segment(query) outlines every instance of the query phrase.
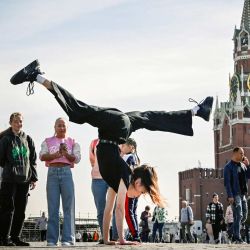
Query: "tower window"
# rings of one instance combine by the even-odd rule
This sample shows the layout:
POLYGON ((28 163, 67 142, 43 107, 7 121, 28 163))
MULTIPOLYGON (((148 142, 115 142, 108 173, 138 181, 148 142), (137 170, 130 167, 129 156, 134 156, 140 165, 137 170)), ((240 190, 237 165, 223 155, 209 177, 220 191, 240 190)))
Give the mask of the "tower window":
POLYGON ((242 35, 241 38, 241 46, 247 46, 248 44, 248 34, 246 33, 242 35))
POLYGON ((250 113, 249 108, 245 107, 244 110, 244 117, 250 118, 248 117, 250 117, 250 113))

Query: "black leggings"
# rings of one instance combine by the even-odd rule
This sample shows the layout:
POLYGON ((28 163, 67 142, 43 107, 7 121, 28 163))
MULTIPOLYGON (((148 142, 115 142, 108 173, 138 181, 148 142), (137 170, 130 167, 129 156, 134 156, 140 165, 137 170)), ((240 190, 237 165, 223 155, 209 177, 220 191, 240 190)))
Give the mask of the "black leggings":
MULTIPOLYGON (((98 128, 99 138, 102 139, 113 141, 119 144, 124 143, 131 133, 139 129, 145 129, 153 131, 162 131, 191 136, 193 135, 192 122, 192 115, 191 110, 175 111, 171 112, 159 111, 150 111, 142 112, 136 111, 124 113, 118 109, 112 108, 104 108, 86 104, 81 101, 76 99, 73 95, 56 83, 52 82, 53 89, 49 91, 55 96, 57 101, 69 117, 69 120, 75 123, 81 124, 86 123, 98 128)), ((97 156, 101 175, 111 188, 112 188, 117 192, 121 177, 126 185, 128 188, 130 171, 127 165, 120 156, 118 145, 112 145, 101 142, 97 148, 97 156)))

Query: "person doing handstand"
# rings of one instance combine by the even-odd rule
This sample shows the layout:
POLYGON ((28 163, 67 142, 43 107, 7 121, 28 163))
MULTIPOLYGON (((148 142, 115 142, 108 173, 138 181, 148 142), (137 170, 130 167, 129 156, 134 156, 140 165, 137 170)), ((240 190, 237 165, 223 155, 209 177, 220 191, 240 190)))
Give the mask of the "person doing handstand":
POLYGON ((52 93, 59 104, 68 116, 70 121, 79 124, 87 123, 98 128, 99 143, 97 147, 97 157, 101 174, 104 180, 108 183, 109 187, 103 222, 103 236, 105 244, 115 244, 109 241, 109 228, 113 207, 117 195, 116 215, 116 221, 120 244, 134 244, 125 240, 123 227, 125 210, 124 205, 126 197, 138 197, 142 194, 147 193, 155 204, 164 207, 164 200, 159 191, 157 174, 154 168, 146 165, 142 165, 132 171, 120 155, 119 144, 124 144, 131 133, 139 129, 145 129, 153 131, 161 131, 175 133, 189 136, 193 136, 192 121, 192 117, 195 115, 200 117, 209 122, 213 101, 213 97, 208 97, 191 110, 174 111, 170 112, 162 111, 144 111, 146 112, 134 111, 125 113, 115 108, 106 108, 90 105, 78 100, 69 92, 59 85, 52 81, 48 80, 42 76, 38 60, 35 60, 12 76, 10 82, 15 85, 30 81, 27 94, 33 93, 34 81, 40 83, 52 93))

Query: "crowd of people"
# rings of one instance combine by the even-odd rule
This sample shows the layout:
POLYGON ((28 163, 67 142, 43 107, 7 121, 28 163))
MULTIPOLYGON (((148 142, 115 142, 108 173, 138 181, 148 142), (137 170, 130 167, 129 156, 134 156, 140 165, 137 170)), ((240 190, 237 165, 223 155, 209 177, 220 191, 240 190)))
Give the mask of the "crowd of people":
MULTIPOLYGON (((249 161, 244 152, 244 149, 240 147, 235 147, 232 151, 232 156, 230 161, 224 166, 224 184, 227 195, 228 204, 225 210, 222 203, 219 200, 219 195, 214 192, 211 198, 211 202, 207 206, 205 216, 205 222, 203 231, 199 236, 197 233, 193 211, 188 201, 184 200, 181 202, 182 206, 180 213, 180 218, 178 227, 176 229, 175 233, 170 234, 170 242, 194 243, 198 242, 216 244, 223 243, 246 244, 246 243, 250 244, 250 197, 248 197, 248 179, 250 179, 250 170, 249 161)), ((143 242, 169 242, 166 232, 163 238, 162 230, 165 220, 160 214, 165 215, 164 208, 159 208, 156 206, 152 216, 150 212, 150 207, 147 205, 141 215, 141 220, 140 224, 141 228, 141 238, 143 242), (150 217, 153 225, 150 230, 149 223, 150 217), (155 238, 157 228, 159 230, 157 241, 155 238)))
MULTIPOLYGON (((151 236, 151 242, 164 241, 163 228, 166 218, 165 202, 159 191, 157 175, 154 168, 148 165, 141 165, 137 152, 137 142, 130 137, 131 133, 142 128, 153 130, 166 131, 186 135, 193 135, 192 124, 192 116, 197 115, 208 122, 212 107, 213 97, 208 97, 202 102, 190 110, 170 112, 160 111, 132 112, 124 113, 117 109, 111 108, 103 108, 86 104, 74 98, 74 96, 57 84, 44 78, 41 73, 39 64, 37 60, 15 74, 10 81, 14 85, 29 81, 29 89, 32 93, 34 80, 48 89, 54 96, 59 104, 69 117, 70 121, 81 124, 86 123, 98 128, 99 136, 90 143, 89 158, 92 169, 91 173, 92 179, 91 188, 97 212, 97 217, 101 234, 100 243, 111 244, 138 244, 138 242, 148 242, 150 233, 149 220, 153 222, 151 236), (155 206, 152 216, 148 205, 141 214, 139 223, 137 216, 138 199, 143 194, 149 194, 155 206), (130 232, 125 237, 124 232, 124 217, 130 232)), ((47 182, 46 186, 48 210, 48 219, 44 215, 37 221, 37 226, 41 232, 41 241, 47 240, 47 246, 56 246, 60 240, 62 246, 73 246, 78 239, 80 232, 75 233, 75 200, 74 181, 72 177, 73 166, 81 161, 81 152, 80 145, 72 138, 68 136, 68 121, 61 117, 55 120, 53 136, 44 139, 40 149, 39 158, 48 167, 47 182), (60 237, 59 222, 60 199, 62 200, 63 220, 63 229, 60 237)), ((9 123, 10 127, 0 133, 0 164, 3 168, 0 192, 0 245, 7 246, 29 246, 29 243, 22 241, 20 236, 25 216, 25 212, 29 190, 34 189, 38 180, 36 168, 37 155, 32 138, 22 130, 23 120, 23 115, 17 112, 10 115, 9 123)), ((206 238, 211 243, 219 243, 227 236, 228 241, 241 244, 249 241, 249 225, 247 197, 250 174, 249 162, 242 147, 235 147, 232 153, 232 159, 226 165, 224 169, 224 182, 228 198, 228 206, 225 212, 217 194, 213 193, 212 202, 208 204, 206 212, 206 238)), ((174 236, 176 242, 197 242, 197 236, 190 231, 194 223, 194 217, 192 209, 188 202, 183 200, 180 215, 180 233, 176 232, 174 236)))
MULTIPOLYGON (((41 72, 39 62, 35 60, 12 76, 10 82, 14 85, 29 82, 27 93, 31 95, 34 91, 34 81, 42 85, 53 95, 58 103, 68 116, 70 121, 79 124, 87 123, 94 127, 98 128, 98 140, 91 143, 90 152, 90 160, 93 167, 92 176, 92 190, 97 211, 103 243, 108 244, 137 245, 140 240, 137 212, 138 198, 144 194, 148 194, 159 212, 155 212, 153 216, 155 219, 153 233, 162 232, 162 216, 166 204, 158 185, 158 178, 155 168, 147 164, 141 165, 137 152, 137 146, 135 141, 129 137, 134 132, 139 129, 168 132, 189 136, 193 136, 192 122, 195 115, 209 122, 214 97, 208 97, 191 109, 171 112, 161 111, 147 111, 143 112, 135 111, 125 113, 115 108, 105 108, 89 105, 75 98, 72 94, 56 83, 45 78, 41 72), (124 219, 125 217, 132 237, 131 241, 125 240, 124 229, 124 219), (110 224, 113 217, 113 227, 112 238, 110 238, 110 224)), ((23 115, 18 112, 11 114, 9 122, 10 127, 0 133, 0 165, 3 169, 0 193, 0 246, 29 246, 29 243, 22 241, 20 236, 24 220, 29 190, 34 189, 38 180, 36 168, 37 155, 32 138, 22 130, 23 120, 23 115)), ((75 200, 74 181, 72 177, 73 166, 81 161, 81 150, 79 144, 67 134, 68 121, 61 117, 55 120, 54 135, 44 139, 40 150, 39 157, 48 168, 46 187, 48 210, 48 222, 46 236, 47 246, 57 246, 59 241, 59 219, 60 199, 62 200, 63 220, 63 228, 60 240, 62 246, 74 246, 76 241, 75 228, 75 200)))
MULTIPOLYGON (((224 185, 226 190, 228 205, 224 211, 223 205, 219 200, 219 195, 215 192, 212 197, 212 201, 207 205, 206 214, 205 213, 206 221, 205 228, 203 232, 202 242, 219 244, 217 243, 230 243, 241 244, 250 243, 249 235, 250 233, 250 197, 248 197, 248 179, 250 179, 250 171, 249 160, 245 155, 243 147, 235 147, 232 151, 232 156, 230 161, 224 166, 224 185)), ((188 205, 186 201, 182 202, 183 207, 181 210, 181 222, 182 240, 187 243, 187 237, 189 242, 194 242, 193 236, 191 233, 190 228, 193 224, 193 215, 192 208, 188 205)))
POLYGON ((76 242, 98 242, 99 240, 99 233, 97 231, 91 232, 87 232, 85 229, 84 231, 80 232, 82 231, 77 231, 76 234, 76 242))
MULTIPOLYGON (((140 221, 138 225, 138 237, 141 242, 152 242, 175 243, 205 243, 216 244, 221 243, 227 244, 233 242, 243 244, 243 240, 249 244, 250 213, 247 213, 245 222, 242 221, 240 228, 240 234, 242 241, 238 242, 234 241, 233 226, 234 219, 232 206, 229 202, 225 212, 222 204, 219 200, 219 195, 215 193, 212 196, 212 201, 207 206, 205 217, 206 217, 206 223, 202 234, 197 235, 196 227, 198 226, 194 224, 194 214, 191 206, 189 206, 187 201, 183 200, 182 203, 182 207, 180 213, 180 221, 174 232, 167 229, 167 221, 167 211, 163 208, 157 207, 156 205, 151 215, 150 206, 146 206, 140 217, 140 221)), ((103 242, 97 231, 92 232, 82 231, 77 231, 75 235, 76 242, 99 242, 99 244, 103 242)), ((43 212, 41 217, 37 220, 36 228, 39 228, 41 235, 41 241, 46 240, 47 218, 43 212)), ((134 240, 132 231, 129 228, 125 234, 125 238, 129 240, 134 240)), ((113 235, 115 223, 110 228, 110 237, 114 240, 117 235, 113 235)), ((247 199, 248 207, 250 209, 250 199, 247 199)), ((134 139, 130 139, 129 142, 133 141, 135 143, 134 139)))

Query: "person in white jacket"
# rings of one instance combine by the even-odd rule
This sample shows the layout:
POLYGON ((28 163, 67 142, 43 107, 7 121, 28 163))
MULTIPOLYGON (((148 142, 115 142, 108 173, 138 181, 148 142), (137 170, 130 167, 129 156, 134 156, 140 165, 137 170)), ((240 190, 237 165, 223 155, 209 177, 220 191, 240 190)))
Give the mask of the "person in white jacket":
POLYGON ((225 222, 227 225, 227 231, 229 239, 232 239, 233 231, 233 224, 234 220, 232 207, 231 204, 229 204, 226 209, 225 218, 225 222))

